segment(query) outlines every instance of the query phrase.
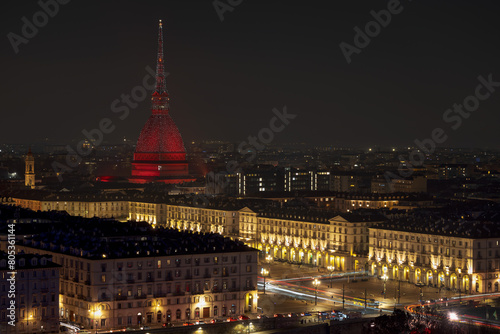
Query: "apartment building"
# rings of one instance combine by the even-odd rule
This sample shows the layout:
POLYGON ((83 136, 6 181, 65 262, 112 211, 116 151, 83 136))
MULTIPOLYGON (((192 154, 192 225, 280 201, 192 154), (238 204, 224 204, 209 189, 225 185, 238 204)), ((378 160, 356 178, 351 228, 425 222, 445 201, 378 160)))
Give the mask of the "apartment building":
POLYGON ((223 203, 211 202, 207 207, 201 206, 188 205, 185 201, 180 201, 176 203, 167 204, 168 200, 165 199, 159 202, 147 201, 133 201, 129 203, 129 220, 136 221, 145 221, 153 225, 174 228, 180 230, 217 233, 229 236, 237 236, 239 226, 238 209, 230 205, 223 208, 223 203))
POLYGON ((0 275, 1 279, 0 286, 0 333, 37 333, 59 333, 59 274, 60 266, 52 262, 50 255, 16 254, 15 259, 15 270, 10 267, 8 256, 6 252, 0 251, 0 275), (11 301, 15 301, 14 308, 14 319, 9 318, 11 301), (8 325, 11 321, 14 326, 8 325), (13 270, 16 274, 12 275, 13 270))
POLYGON ((72 223, 52 229, 40 236, 23 239, 16 249, 33 254, 40 253, 49 254, 57 264, 62 266, 60 274, 60 317, 97 330, 131 327, 148 324, 192 320, 257 312, 257 251, 241 243, 217 234, 205 234, 173 230, 160 227, 154 228, 145 223, 122 223, 114 221, 72 223))
POLYGON ((378 215, 356 215, 348 214, 338 215, 332 212, 317 210, 301 211, 273 209, 260 212, 254 211, 249 208, 240 209, 240 238, 247 244, 277 259, 294 263, 311 265, 323 267, 334 266, 338 271, 353 270, 364 270, 368 251, 368 227, 383 221, 385 217, 378 215))
POLYGON ((427 285, 455 289, 470 293, 475 292, 479 293, 498 292, 500 269, 500 234, 497 222, 439 219, 435 220, 428 217, 411 217, 391 221, 383 224, 379 224, 369 228, 370 244, 368 257, 371 274, 389 279, 401 280, 413 283, 421 282, 427 285))
POLYGON ((10 197, 4 197, 2 202, 8 204, 12 204, 35 211, 64 211, 73 216, 80 216, 86 218, 99 217, 103 218, 126 219, 129 215, 129 203, 128 196, 116 193, 90 194, 56 193, 48 193, 41 191, 39 192, 34 192, 14 194, 10 197))

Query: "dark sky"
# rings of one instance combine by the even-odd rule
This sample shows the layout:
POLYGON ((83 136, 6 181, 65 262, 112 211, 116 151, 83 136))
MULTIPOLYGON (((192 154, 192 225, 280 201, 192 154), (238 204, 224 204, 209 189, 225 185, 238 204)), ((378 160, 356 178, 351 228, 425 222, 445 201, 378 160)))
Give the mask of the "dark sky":
POLYGON ((149 96, 122 121, 111 110, 110 103, 142 83, 146 66, 155 67, 158 18, 164 20, 167 85, 171 98, 171 113, 185 140, 218 139, 239 142, 268 126, 274 108, 282 109, 286 105, 289 113, 299 115, 283 131, 275 135, 275 142, 301 142, 347 146, 372 145, 409 145, 416 139, 429 138, 433 128, 442 127, 450 137, 443 146, 498 147, 500 87, 455 131, 443 119, 443 113, 455 103, 460 103, 476 89, 478 76, 492 74, 493 80, 500 81, 499 11, 500 1, 401 1, 402 12, 392 15, 392 20, 360 53, 353 55, 349 65, 338 46, 342 41, 353 44, 355 26, 362 28, 373 19, 369 11, 386 9, 389 1, 272 1, 244 0, 220 20, 211 1, 164 0, 160 1, 72 1, 59 7, 59 12, 15 53, 7 37, 10 32, 21 35, 23 15, 32 23, 34 14, 42 9, 35 1, 2 1, 0 20, 2 39, 0 51, 1 101, 0 143, 32 143, 47 137, 62 143, 82 139, 81 130, 96 128, 102 118, 110 117, 117 128, 105 137, 106 142, 116 142, 125 136, 135 141, 150 112, 149 96))

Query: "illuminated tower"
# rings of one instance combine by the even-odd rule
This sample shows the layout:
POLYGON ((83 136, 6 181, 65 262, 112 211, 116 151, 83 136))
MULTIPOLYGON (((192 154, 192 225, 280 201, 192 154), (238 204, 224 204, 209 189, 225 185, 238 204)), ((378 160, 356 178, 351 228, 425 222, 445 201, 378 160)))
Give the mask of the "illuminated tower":
POLYGON ((35 183, 34 162, 34 158, 30 147, 29 151, 26 156, 25 161, 25 186, 30 188, 33 189, 35 188, 35 183))
POLYGON ((156 86, 155 90, 152 94, 152 113, 143 128, 139 137, 136 147, 132 164, 132 173, 131 182, 140 183, 152 182, 177 183, 194 181, 196 179, 189 176, 188 164, 186 158, 186 152, 182 138, 177 127, 169 113, 169 95, 166 88, 164 63, 162 23, 160 19, 159 25, 158 48, 156 72, 156 86))

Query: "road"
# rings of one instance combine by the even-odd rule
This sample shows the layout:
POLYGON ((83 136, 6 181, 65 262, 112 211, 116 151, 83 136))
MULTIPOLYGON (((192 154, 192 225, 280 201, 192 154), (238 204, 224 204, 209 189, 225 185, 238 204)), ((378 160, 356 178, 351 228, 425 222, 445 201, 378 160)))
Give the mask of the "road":
MULTIPOLYGON (((272 309, 277 313, 282 313, 282 309, 288 312, 302 312, 306 310, 318 310, 345 309, 349 311, 361 311, 367 316, 373 316, 381 312, 392 312, 395 307, 405 309, 409 312, 416 314, 422 314, 417 308, 420 304, 420 300, 426 301, 435 300, 435 302, 425 303, 431 307, 436 306, 441 309, 441 316, 449 316, 449 311, 453 308, 473 300, 482 301, 486 298, 492 299, 500 297, 500 293, 462 295, 448 290, 428 287, 419 288, 410 283, 389 280, 385 282, 385 291, 383 280, 372 277, 356 276, 352 273, 333 273, 332 275, 319 272, 317 268, 305 267, 300 268, 291 266, 287 264, 275 264, 266 266, 271 274, 265 278, 267 298, 274 295, 285 296, 303 302, 299 304, 288 301, 291 299, 281 300, 281 305, 275 305, 272 309), (317 288, 312 284, 316 278, 319 282, 317 288), (317 306, 313 305, 317 295, 317 306), (365 291, 366 293, 366 307, 365 304, 365 291)), ((451 321, 463 322, 495 328, 500 328, 500 323, 496 321, 459 316, 451 321)), ((258 286, 259 292, 264 292, 264 277, 259 277, 258 286)), ((265 306, 262 312, 266 312, 265 306)))
MULTIPOLYGON (((450 298, 458 295, 444 289, 425 287, 421 289, 410 283, 387 280, 384 285, 383 280, 372 277, 361 276, 350 273, 335 273, 331 275, 319 272, 317 268, 293 266, 279 263, 266 266, 271 274, 265 278, 266 284, 266 292, 277 293, 309 302, 315 302, 316 289, 313 282, 316 278, 319 282, 317 289, 317 296, 318 304, 327 308, 338 308, 344 306, 351 309, 365 309, 365 291, 366 293, 366 309, 368 313, 379 312, 381 309, 391 311, 396 307, 401 307, 415 303, 421 299, 429 299, 450 298)), ((259 291, 264 291, 264 277, 259 277, 258 285, 259 291)))

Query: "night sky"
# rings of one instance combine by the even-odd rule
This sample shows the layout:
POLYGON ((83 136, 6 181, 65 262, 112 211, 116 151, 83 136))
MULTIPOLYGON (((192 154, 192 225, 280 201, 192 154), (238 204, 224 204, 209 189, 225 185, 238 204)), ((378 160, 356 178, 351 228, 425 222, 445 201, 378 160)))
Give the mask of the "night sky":
POLYGON ((500 86, 454 131, 442 118, 446 110, 475 92, 479 74, 500 82, 500 1, 401 1, 399 14, 393 14, 390 22, 348 64, 339 46, 342 41, 354 45, 355 27, 365 28, 367 22, 374 20, 369 11, 387 9, 389 1, 268 1, 244 0, 220 20, 212 1, 163 0, 159 1, 72 1, 59 7, 59 12, 15 53, 8 37, 9 32, 22 36, 23 16, 33 23, 33 15, 42 9, 36 1, 2 1, 0 29, 2 35, 0 72, 2 80, 1 101, 0 143, 34 143, 47 137, 58 144, 83 139, 82 130, 96 128, 102 118, 111 118, 116 129, 104 137, 107 142, 114 143, 125 137, 136 140, 150 113, 149 94, 123 121, 111 109, 111 103, 141 84, 147 74, 146 65, 155 68, 158 18, 164 20, 167 85, 171 99, 171 114, 186 141, 216 139, 240 142, 269 124, 273 108, 281 109, 286 105, 289 113, 298 115, 284 130, 275 136, 275 142, 304 142, 316 145, 359 146, 379 145, 384 146, 411 145, 415 139, 429 138, 433 128, 441 127, 450 137, 442 146, 499 148, 500 86))

